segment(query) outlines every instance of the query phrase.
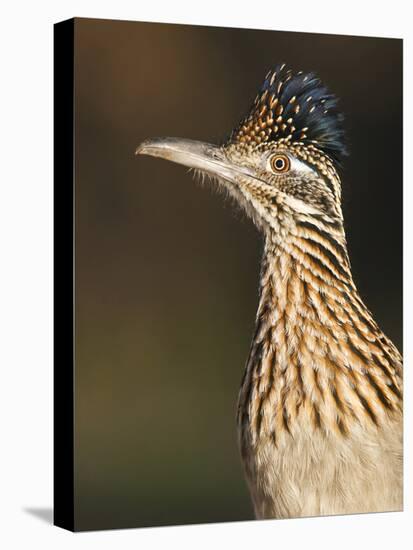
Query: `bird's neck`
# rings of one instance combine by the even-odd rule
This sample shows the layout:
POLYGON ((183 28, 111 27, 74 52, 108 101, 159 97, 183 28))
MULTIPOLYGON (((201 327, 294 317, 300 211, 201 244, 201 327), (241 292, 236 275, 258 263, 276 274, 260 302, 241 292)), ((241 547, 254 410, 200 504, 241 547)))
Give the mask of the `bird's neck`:
POLYGON ((300 224, 280 243, 270 237, 266 241, 260 280, 260 297, 254 336, 240 394, 238 418, 242 429, 247 430, 254 442, 263 434, 275 439, 292 433, 300 419, 311 429, 320 429, 346 436, 352 421, 379 423, 385 414, 396 410, 400 397, 400 367, 397 351, 379 329, 358 294, 351 275, 343 230, 339 226, 333 231, 318 224, 307 221, 300 224))

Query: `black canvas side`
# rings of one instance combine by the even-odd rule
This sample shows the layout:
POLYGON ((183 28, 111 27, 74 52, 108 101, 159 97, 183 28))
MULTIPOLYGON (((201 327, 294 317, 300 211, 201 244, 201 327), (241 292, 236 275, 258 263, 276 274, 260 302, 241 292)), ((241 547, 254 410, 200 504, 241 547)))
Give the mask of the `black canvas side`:
POLYGON ((54 525, 74 531, 74 335, 74 167, 74 19, 54 24, 54 525))

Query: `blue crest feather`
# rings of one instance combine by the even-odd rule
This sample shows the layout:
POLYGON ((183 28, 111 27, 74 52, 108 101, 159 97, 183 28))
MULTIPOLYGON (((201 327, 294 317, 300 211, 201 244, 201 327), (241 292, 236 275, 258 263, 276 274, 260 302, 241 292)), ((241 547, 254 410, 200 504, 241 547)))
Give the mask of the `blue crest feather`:
POLYGON ((337 109, 337 98, 329 92, 318 77, 313 73, 294 72, 284 64, 277 66, 268 73, 249 113, 241 122, 231 135, 230 142, 246 142, 259 143, 268 141, 287 140, 294 142, 300 142, 306 145, 313 144, 335 161, 339 163, 347 153, 344 136, 343 121, 343 116, 337 109))

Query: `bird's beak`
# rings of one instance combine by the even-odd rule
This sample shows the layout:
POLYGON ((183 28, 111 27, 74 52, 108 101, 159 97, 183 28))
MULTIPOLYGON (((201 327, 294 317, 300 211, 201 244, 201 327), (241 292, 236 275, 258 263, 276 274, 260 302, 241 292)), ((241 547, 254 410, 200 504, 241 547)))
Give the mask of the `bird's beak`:
POLYGON ((135 154, 143 154, 158 157, 193 168, 235 183, 239 180, 240 177, 252 176, 248 169, 236 165, 230 162, 225 156, 222 149, 215 145, 194 140, 166 137, 168 138, 155 138, 146 140, 139 145, 135 154))

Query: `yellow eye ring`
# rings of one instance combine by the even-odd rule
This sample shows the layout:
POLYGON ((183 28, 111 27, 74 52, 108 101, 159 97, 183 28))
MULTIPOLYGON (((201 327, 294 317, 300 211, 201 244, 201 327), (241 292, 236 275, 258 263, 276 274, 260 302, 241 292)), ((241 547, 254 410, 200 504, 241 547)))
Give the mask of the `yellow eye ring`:
POLYGON ((289 171, 290 167, 290 160, 287 155, 279 154, 275 154, 277 155, 273 155, 270 161, 273 171, 277 173, 284 173, 289 171))

